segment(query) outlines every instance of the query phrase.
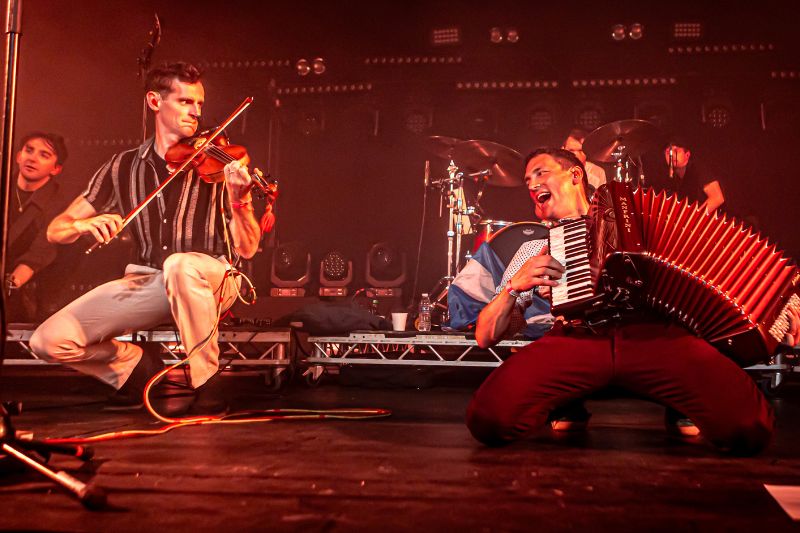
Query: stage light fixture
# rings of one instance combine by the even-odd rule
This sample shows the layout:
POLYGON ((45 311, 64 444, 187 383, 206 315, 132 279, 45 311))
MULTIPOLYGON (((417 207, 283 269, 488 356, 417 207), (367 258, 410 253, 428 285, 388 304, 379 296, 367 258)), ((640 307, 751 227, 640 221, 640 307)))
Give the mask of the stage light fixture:
POLYGON ((699 22, 674 22, 672 29, 672 35, 675 40, 697 40, 702 38, 703 32, 703 25, 699 22))
POLYGON ((705 108, 704 118, 704 122, 711 127, 715 129, 722 129, 728 126, 731 121, 731 112, 725 105, 712 105, 705 108))
POLYGON ((603 123, 603 111, 599 104, 587 104, 580 108, 576 114, 576 118, 575 123, 582 128, 589 131, 592 131, 598 127, 603 123))
POLYGON ((436 28, 431 31, 431 44, 435 46, 457 45, 461 43, 461 32, 459 27, 447 27, 445 28, 436 28))
POLYGON ((492 43, 497 44, 501 43, 504 39, 504 35, 502 29, 498 27, 491 27, 489 34, 489 38, 492 43))
POLYGON ((555 123, 555 115, 552 109, 545 107, 536 107, 531 110, 529 114, 529 121, 528 123, 530 128, 536 131, 546 131, 553 127, 555 123))
POLYGON ((506 40, 510 43, 517 43, 519 40, 519 34, 517 29, 515 28, 509 28, 507 31, 506 36, 506 40))
POLYGON ((348 259, 338 250, 332 250, 325 254, 320 264, 320 269, 319 278, 320 284, 319 295, 328 297, 343 296, 347 296, 348 292, 347 285, 353 280, 353 270, 352 261, 348 259))
POLYGON ((640 40, 643 36, 644 28, 643 24, 639 23, 633 23, 630 27, 628 35, 632 41, 640 40))
POLYGON ((295 68, 298 75, 303 76, 308 75, 311 71, 311 66, 307 59, 300 59, 295 63, 295 68))
POLYGON ((389 297, 401 295, 400 285, 406 280, 406 254, 398 251, 394 246, 387 242, 379 242, 372 246, 366 256, 366 280, 370 288, 369 292, 374 296, 389 297))
POLYGON ((326 70, 326 64, 324 58, 318 57, 313 60, 311 67, 314 74, 319 75, 323 74, 326 70))
POLYGON ((406 111, 404 118, 404 126, 406 130, 415 134, 422 134, 431 129, 433 125, 433 111, 430 109, 414 108, 406 111))
POLYGON ((273 253, 270 272, 270 280, 273 286, 270 291, 270 295, 275 297, 296 296, 305 296, 304 286, 308 283, 310 276, 311 255, 300 242, 291 242, 277 246, 273 253))
POLYGON ((614 41, 623 41, 626 37, 626 29, 625 25, 621 24, 614 24, 611 29, 611 36, 614 41))

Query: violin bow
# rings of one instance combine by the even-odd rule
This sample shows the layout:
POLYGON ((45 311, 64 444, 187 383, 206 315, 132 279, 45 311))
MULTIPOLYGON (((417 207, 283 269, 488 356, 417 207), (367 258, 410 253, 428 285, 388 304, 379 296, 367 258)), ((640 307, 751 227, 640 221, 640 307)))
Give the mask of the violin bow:
POLYGON ((116 238, 129 223, 144 210, 151 201, 180 173, 186 169, 197 156, 204 152, 207 147, 239 116, 252 104, 254 98, 251 96, 246 98, 220 126, 199 145, 190 157, 169 174, 170 175, 123 219, 122 227, 107 243, 96 242, 84 252, 89 254, 116 238))

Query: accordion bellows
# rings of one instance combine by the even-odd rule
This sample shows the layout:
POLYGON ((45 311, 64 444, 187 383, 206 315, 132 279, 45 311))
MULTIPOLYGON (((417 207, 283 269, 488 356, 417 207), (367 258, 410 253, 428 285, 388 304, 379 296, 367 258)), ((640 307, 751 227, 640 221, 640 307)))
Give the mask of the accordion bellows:
POLYGON ((677 320, 741 364, 747 365, 768 359, 789 329, 788 312, 789 307, 800 309, 798 290, 800 274, 794 263, 764 237, 736 219, 720 213, 710 214, 697 204, 671 194, 645 189, 632 190, 626 183, 611 182, 607 191, 596 196, 589 222, 589 243, 596 291, 603 292, 623 288, 660 313, 677 320))

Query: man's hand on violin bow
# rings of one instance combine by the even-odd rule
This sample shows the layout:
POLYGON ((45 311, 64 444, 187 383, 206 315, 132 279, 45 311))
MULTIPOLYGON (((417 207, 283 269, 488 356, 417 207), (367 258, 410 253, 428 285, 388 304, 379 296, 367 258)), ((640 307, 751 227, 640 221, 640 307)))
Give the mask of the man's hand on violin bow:
POLYGON ((123 229, 123 219, 120 215, 109 213, 75 221, 74 225, 81 235, 90 234, 99 242, 103 243, 107 243, 118 233, 123 229))

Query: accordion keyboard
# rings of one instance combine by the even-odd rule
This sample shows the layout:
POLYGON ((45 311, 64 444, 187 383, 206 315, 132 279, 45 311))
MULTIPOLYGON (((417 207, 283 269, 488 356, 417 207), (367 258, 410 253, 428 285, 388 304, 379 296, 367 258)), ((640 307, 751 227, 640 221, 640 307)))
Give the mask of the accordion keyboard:
POLYGON ((553 314, 557 314, 559 307, 571 306, 592 298, 595 294, 590 266, 590 249, 587 238, 588 234, 587 219, 579 219, 550 229, 549 242, 550 255, 567 268, 562 278, 558 280, 559 285, 551 288, 553 314))

